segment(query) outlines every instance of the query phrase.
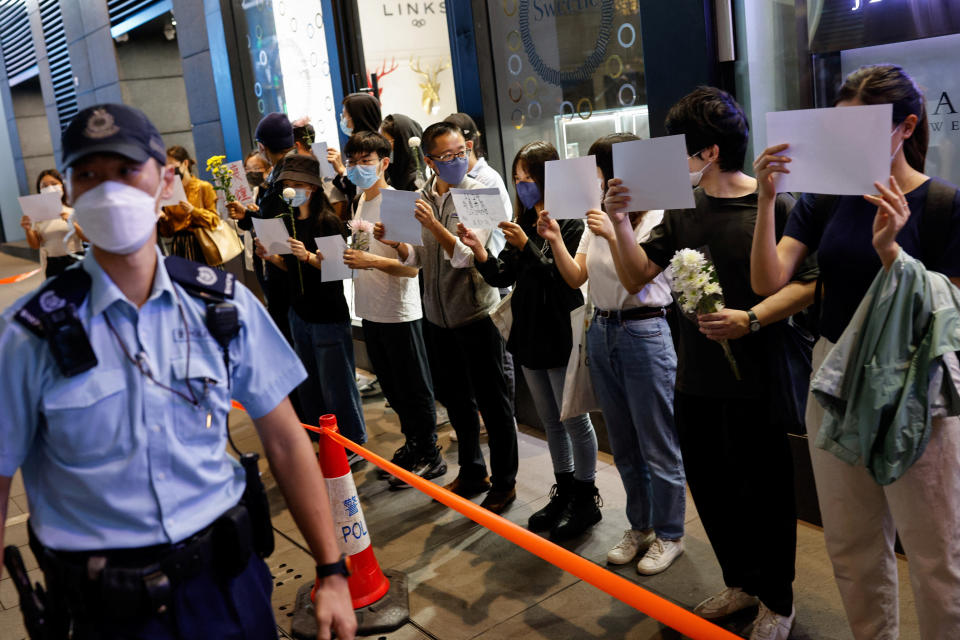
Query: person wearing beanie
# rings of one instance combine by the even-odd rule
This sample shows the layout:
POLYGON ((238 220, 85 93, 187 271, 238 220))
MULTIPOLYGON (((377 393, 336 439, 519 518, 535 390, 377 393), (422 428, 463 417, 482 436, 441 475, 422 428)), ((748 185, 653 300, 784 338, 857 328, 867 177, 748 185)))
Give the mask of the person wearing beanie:
POLYGON ((251 470, 227 452, 231 398, 243 403, 253 421, 278 485, 317 563, 316 618, 322 635, 353 639, 357 625, 324 478, 312 447, 286 397, 307 374, 254 295, 230 274, 175 256, 163 257, 155 243, 160 202, 172 195, 175 175, 159 132, 141 111, 119 104, 98 104, 77 112, 62 135, 62 159, 75 216, 93 246, 86 257, 17 302, 0 316, 0 407, 0 518, 4 517, 14 475, 20 468, 29 505, 29 543, 45 581, 45 638, 269 638, 278 634, 271 599, 273 580, 263 559, 275 548, 269 517, 255 459, 251 470), (209 296, 234 310, 236 323, 209 322, 209 296), (262 500, 244 500, 252 491, 262 500))
MULTIPOLYGON (((252 218, 273 218, 287 211, 281 195, 282 188, 276 178, 281 170, 284 160, 297 154, 292 124, 284 113, 269 113, 259 122, 255 130, 258 152, 273 168, 258 190, 255 203, 245 205, 238 202, 231 202, 226 205, 230 217, 237 221, 237 226, 246 233, 253 230, 252 218)), ((293 339, 289 329, 288 314, 290 303, 283 272, 268 262, 264 262, 255 254, 254 263, 256 276, 266 299, 268 309, 273 320, 289 342, 293 346, 293 339)), ((309 417, 300 411, 299 398, 293 397, 294 406, 302 419, 309 417)))
POLYGON ((323 191, 317 160, 311 156, 298 154, 286 158, 275 180, 284 191, 293 190, 294 194, 285 204, 288 210, 281 216, 288 231, 291 254, 269 255, 262 244, 256 242, 257 254, 280 273, 290 302, 287 319, 296 350, 308 374, 297 390, 307 423, 315 424, 320 415, 336 414, 341 434, 359 444, 366 442, 366 433, 359 392, 355 380, 355 365, 350 316, 342 280, 323 281, 324 256, 318 251, 315 238, 346 234, 344 225, 335 214, 323 191))

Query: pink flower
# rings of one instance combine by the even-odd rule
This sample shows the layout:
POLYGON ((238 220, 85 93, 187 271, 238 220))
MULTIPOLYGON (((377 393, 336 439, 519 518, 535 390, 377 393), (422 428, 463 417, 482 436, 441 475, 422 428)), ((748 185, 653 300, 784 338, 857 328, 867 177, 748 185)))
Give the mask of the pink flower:
POLYGON ((352 220, 348 223, 350 230, 354 233, 364 232, 365 233, 372 233, 374 229, 374 226, 371 222, 358 219, 352 220))

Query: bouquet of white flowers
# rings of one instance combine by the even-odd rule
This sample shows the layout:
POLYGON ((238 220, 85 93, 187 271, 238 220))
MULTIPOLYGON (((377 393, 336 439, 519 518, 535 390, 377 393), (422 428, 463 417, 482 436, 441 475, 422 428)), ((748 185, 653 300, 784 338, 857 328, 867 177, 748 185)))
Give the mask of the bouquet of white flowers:
MULTIPOLYGON (((677 298, 677 302, 683 313, 695 321, 697 315, 718 312, 724 308, 723 292, 718 279, 714 265, 702 252, 692 249, 681 249, 675 253, 669 264, 672 272, 671 287, 677 298)), ((719 341, 736 379, 741 379, 738 367, 728 341, 724 339, 719 341)))

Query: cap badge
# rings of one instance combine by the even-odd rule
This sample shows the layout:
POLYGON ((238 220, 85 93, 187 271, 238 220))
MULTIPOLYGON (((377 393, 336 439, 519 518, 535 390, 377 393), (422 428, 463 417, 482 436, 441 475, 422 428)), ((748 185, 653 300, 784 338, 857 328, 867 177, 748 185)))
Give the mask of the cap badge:
POLYGON ((99 139, 111 136, 117 134, 119 130, 115 123, 114 117, 105 109, 95 109, 87 121, 84 131, 85 136, 92 139, 99 139))
POLYGON ((217 277, 215 271, 209 267, 201 266, 197 268, 196 281, 200 284, 206 286, 211 286, 217 282, 217 277))

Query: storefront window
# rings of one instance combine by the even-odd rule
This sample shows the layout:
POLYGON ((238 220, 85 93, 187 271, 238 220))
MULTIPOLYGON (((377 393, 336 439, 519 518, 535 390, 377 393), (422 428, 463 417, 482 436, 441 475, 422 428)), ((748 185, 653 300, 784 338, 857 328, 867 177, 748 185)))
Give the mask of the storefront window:
POLYGON ((357 0, 368 87, 376 79, 384 116, 395 113, 403 114, 426 126, 458 111, 452 71, 445 1, 398 2, 386 0, 357 0))
POLYGON ((291 120, 309 117, 316 131, 318 141, 325 141, 334 148, 339 147, 337 122, 340 107, 335 103, 322 6, 321 2, 299 3, 280 0, 249 2, 235 0, 235 10, 241 54, 240 74, 251 133, 262 115, 277 111, 286 113, 291 120))
POLYGON ((649 136, 638 0, 578 0, 570 3, 545 0, 502 0, 489 3, 494 72, 497 81, 498 113, 507 166, 523 144, 541 139, 553 142, 563 158, 584 156, 594 140, 609 133, 631 131, 644 138, 649 136))

